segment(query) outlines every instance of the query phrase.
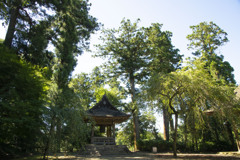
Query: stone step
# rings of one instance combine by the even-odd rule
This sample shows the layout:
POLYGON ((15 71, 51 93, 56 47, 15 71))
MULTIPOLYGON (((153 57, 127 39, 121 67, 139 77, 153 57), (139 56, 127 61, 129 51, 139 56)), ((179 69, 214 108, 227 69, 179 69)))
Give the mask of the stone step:
POLYGON ((131 153, 127 147, 128 146, 122 145, 101 145, 89 144, 84 147, 86 148, 83 148, 80 152, 81 155, 89 155, 93 156, 110 155, 118 155, 127 154, 131 153))

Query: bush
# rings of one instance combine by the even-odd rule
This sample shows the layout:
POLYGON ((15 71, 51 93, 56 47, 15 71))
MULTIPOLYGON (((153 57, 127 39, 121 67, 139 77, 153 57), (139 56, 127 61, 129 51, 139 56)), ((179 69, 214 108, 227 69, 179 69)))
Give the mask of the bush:
MULTIPOLYGON (((144 139, 146 140, 142 140, 138 141, 139 150, 141 151, 152 152, 152 147, 157 147, 158 152, 169 152, 173 151, 172 146, 173 146, 173 142, 171 141, 166 141, 162 139, 155 140, 157 139, 152 140, 144 139)), ((181 142, 177 142, 177 151, 182 152, 191 152, 193 151, 191 147, 188 146, 187 147, 185 143, 181 142)))
POLYGON ((214 142, 206 141, 207 142, 202 142, 199 146, 199 151, 202 152, 212 152, 227 151, 231 151, 232 149, 232 145, 226 142, 222 141, 218 142, 214 142))
POLYGON ((152 151, 152 147, 157 147, 159 153, 160 152, 167 152, 172 150, 172 142, 165 141, 165 140, 160 139, 158 140, 142 140, 138 141, 139 150, 142 151, 146 151, 150 152, 152 151))
POLYGON ((39 147, 37 143, 39 139, 43 138, 42 130, 44 126, 43 118, 42 116, 45 110, 44 103, 45 93, 44 88, 45 86, 44 79, 37 67, 30 64, 26 62, 20 58, 16 55, 14 50, 9 49, 0 43, 0 74, 1 72, 0 81, 0 147, 0 155, 15 155, 25 153, 33 153, 35 148, 39 147))

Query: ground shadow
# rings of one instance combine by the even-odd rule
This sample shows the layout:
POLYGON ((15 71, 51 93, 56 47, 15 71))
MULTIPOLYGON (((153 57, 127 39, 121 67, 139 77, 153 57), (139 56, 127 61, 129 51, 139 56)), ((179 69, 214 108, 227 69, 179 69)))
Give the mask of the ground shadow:
POLYGON ((62 157, 58 157, 58 159, 71 160, 165 160, 163 159, 172 160, 240 160, 240 155, 231 155, 211 154, 178 154, 177 158, 176 156, 175 158, 171 153, 152 153, 140 152, 137 152, 128 154, 120 155, 107 155, 96 157, 87 156, 81 155, 77 155, 69 157, 68 156, 62 157))

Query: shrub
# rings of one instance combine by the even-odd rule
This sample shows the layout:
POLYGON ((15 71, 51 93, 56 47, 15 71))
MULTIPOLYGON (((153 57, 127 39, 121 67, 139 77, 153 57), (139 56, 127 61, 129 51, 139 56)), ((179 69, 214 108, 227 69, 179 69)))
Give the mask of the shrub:
POLYGON ((142 151, 146 151, 150 152, 152 151, 152 147, 157 147, 159 153, 160 152, 167 152, 172 150, 172 142, 165 141, 165 140, 160 139, 158 140, 142 140, 138 141, 139 150, 142 151))
POLYGON ((222 141, 218 142, 213 142, 208 141, 200 143, 199 147, 199 151, 202 152, 215 152, 224 151, 228 151, 232 150, 232 145, 226 142, 222 141))

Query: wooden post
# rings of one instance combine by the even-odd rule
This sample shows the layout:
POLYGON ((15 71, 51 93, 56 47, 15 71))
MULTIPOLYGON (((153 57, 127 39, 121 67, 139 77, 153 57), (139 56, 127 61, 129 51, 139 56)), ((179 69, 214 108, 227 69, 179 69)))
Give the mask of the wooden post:
POLYGON ((93 144, 94 131, 94 125, 92 125, 91 140, 91 144, 93 144))
POLYGON ((113 125, 113 134, 112 135, 114 139, 114 145, 116 145, 115 136, 115 124, 114 121, 112 127, 113 125))
POLYGON ((107 137, 111 137, 112 136, 111 131, 112 133, 111 129, 111 126, 107 126, 107 137))
POLYGON ((113 123, 112 127, 113 125, 113 136, 115 139, 115 123, 113 123))

